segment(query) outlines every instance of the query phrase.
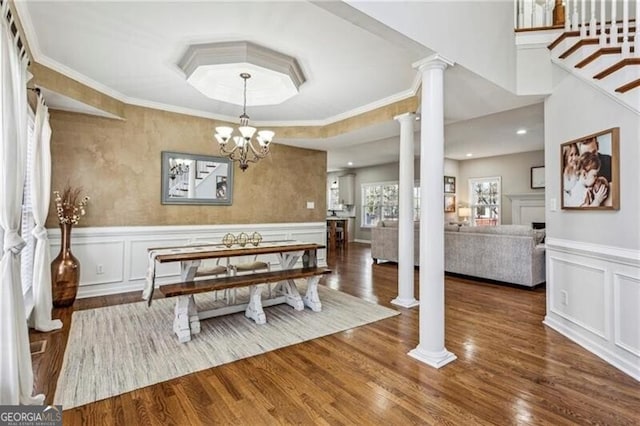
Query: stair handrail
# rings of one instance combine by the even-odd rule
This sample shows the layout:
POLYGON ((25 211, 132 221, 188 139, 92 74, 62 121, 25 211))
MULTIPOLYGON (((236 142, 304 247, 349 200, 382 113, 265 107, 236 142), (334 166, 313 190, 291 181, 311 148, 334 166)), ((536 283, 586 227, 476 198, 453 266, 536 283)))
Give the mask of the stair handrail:
POLYGON ((564 25, 565 32, 578 32, 580 39, 598 38, 600 47, 621 47, 623 58, 630 57, 640 57, 640 0, 622 0, 622 16, 619 20, 618 2, 609 0, 553 0, 514 0, 514 8, 516 16, 516 30, 523 29, 543 29, 556 28, 560 25, 564 25), (544 20, 540 17, 541 9, 544 8, 544 20))

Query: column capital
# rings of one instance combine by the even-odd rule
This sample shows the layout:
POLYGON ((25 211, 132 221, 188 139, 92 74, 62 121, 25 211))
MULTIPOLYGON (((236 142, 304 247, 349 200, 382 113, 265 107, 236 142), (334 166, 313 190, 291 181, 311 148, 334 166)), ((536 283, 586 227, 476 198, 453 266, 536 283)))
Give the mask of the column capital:
POLYGON ((414 112, 405 112, 407 113, 400 114, 396 116, 394 116, 394 120, 401 122, 408 120, 415 120, 416 113, 414 112))
POLYGON ((454 62, 437 53, 426 58, 420 60, 412 64, 412 67, 423 71, 431 69, 440 69, 444 70, 448 66, 453 66, 454 62))

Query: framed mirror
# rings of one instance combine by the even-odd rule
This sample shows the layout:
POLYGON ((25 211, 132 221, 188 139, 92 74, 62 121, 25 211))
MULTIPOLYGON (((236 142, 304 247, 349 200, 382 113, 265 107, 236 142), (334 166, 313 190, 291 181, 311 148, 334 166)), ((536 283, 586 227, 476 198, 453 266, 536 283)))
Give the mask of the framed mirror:
POLYGON ((216 205, 232 205, 233 180, 233 168, 230 160, 225 157, 198 155, 167 151, 163 151, 161 167, 162 185, 162 204, 216 205))

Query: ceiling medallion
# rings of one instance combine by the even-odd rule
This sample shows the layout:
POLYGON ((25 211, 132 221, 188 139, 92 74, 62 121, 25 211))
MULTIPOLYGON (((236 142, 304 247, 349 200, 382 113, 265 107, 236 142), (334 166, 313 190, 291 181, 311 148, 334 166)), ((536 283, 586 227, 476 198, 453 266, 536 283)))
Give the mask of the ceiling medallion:
POLYGON ((258 106, 279 104, 299 93, 299 87, 307 80, 295 58, 257 44, 245 41, 236 42, 209 43, 190 45, 178 64, 185 74, 188 83, 209 98, 238 105, 258 106), (241 73, 250 73, 252 77, 251 90, 244 100, 240 95, 241 87, 236 77, 241 73))

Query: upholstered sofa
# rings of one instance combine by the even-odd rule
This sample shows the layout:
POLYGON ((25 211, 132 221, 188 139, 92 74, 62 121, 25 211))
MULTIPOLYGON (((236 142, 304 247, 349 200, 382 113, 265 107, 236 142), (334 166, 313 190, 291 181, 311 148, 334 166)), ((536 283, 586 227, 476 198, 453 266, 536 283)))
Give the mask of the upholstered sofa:
POLYGON ((451 229, 445 231, 445 271, 455 273, 532 287, 545 282, 545 251, 543 243, 545 230, 535 230, 525 225, 498 225, 500 226, 460 227, 458 231, 451 229))
MULTIPOLYGON (((375 263, 382 260, 398 262, 398 221, 392 220, 390 221, 382 221, 375 227, 371 228, 371 255, 375 263)), ((419 265, 419 222, 414 222, 414 265, 419 265)))
MULTIPOLYGON (((542 242, 544 238, 544 230, 536 230, 524 225, 507 225, 474 227, 453 225, 445 225, 444 232, 445 258, 445 271, 465 275, 532 287, 545 281, 545 251, 542 242)), ((371 255, 375 261, 384 260, 398 262, 398 242, 397 221, 383 221, 380 225, 371 229, 371 255)), ((419 265, 419 222, 414 224, 414 264, 419 265)))

